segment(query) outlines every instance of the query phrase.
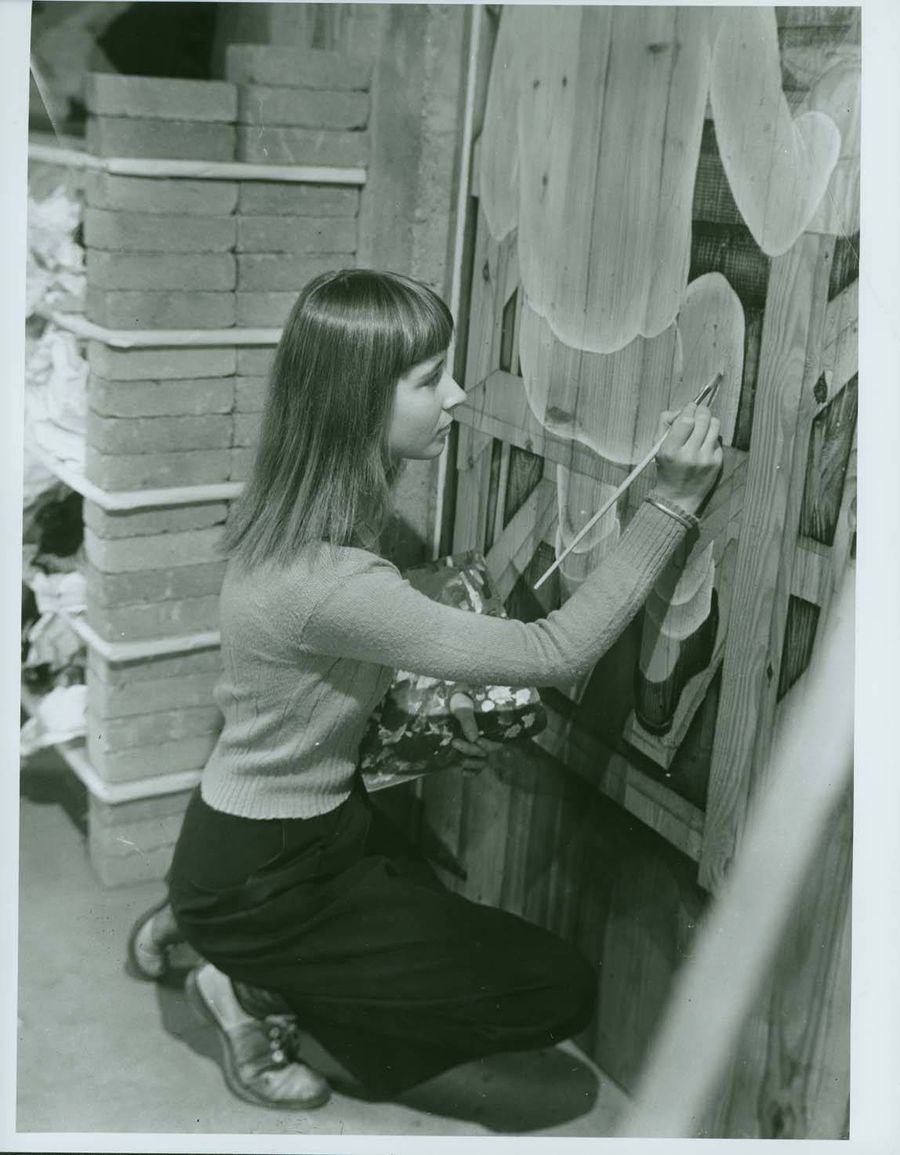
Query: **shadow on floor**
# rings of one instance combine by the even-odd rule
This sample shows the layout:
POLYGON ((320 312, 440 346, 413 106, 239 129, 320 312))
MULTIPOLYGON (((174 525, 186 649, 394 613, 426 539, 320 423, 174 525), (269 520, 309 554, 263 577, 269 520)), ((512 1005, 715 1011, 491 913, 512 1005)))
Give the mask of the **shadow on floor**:
MULTIPOLYGON (((575 1054, 555 1048, 538 1051, 499 1054, 456 1067, 398 1096, 395 1102, 410 1109, 437 1116, 475 1123, 497 1134, 514 1134, 538 1131, 558 1126, 588 1113, 597 1101, 599 1085, 595 1071, 575 1054)), ((191 962, 186 951, 186 965, 176 965, 156 988, 162 1028, 197 1054, 219 1063, 220 1055, 213 1026, 200 1021, 188 1002, 182 987, 191 962)))
POLYGON ((20 797, 40 805, 60 806, 82 836, 87 836, 87 822, 88 800, 87 790, 74 774, 68 773, 64 761, 54 748, 48 748, 34 753, 25 762, 25 772, 20 775, 20 797))
POLYGON ((415 1110, 476 1123, 496 1133, 507 1134, 541 1131, 570 1121, 590 1111, 597 1099, 599 1086, 595 1071, 575 1055, 558 1049, 498 1054, 454 1069, 407 1092, 397 1101, 415 1110))

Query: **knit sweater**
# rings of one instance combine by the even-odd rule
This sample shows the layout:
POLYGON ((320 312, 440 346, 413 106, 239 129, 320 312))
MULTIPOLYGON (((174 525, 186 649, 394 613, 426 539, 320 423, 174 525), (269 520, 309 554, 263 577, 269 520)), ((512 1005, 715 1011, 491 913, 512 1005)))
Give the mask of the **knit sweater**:
POLYGON ((649 503, 643 504, 614 548, 561 608, 532 623, 489 617, 442 605, 413 589, 393 564, 366 550, 349 547, 306 547, 288 567, 268 563, 248 569, 232 559, 225 575, 220 610, 224 674, 214 692, 225 724, 202 777, 201 794, 210 807, 235 815, 259 819, 312 817, 338 807, 350 794, 360 742, 372 712, 389 687, 395 668, 469 684, 564 686, 590 670, 634 616, 687 532, 679 522, 649 503))

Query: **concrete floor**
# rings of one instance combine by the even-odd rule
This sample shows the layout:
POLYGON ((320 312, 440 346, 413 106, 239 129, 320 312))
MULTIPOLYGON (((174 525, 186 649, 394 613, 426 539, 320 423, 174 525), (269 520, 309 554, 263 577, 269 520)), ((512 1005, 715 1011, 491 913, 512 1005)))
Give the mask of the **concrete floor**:
POLYGON ((219 1134, 320 1134, 608 1136, 626 1100, 622 1091, 571 1046, 533 1053, 497 1056, 455 1069, 409 1092, 401 1102, 374 1104, 335 1094, 326 1107, 308 1113, 267 1111, 241 1102, 228 1091, 216 1061, 211 1028, 196 1021, 177 982, 161 987, 131 979, 124 968, 125 939, 133 918, 163 891, 160 883, 106 890, 97 882, 87 858, 84 838, 74 821, 83 802, 68 775, 51 757, 24 769, 21 827, 19 966, 18 1131, 219 1134))

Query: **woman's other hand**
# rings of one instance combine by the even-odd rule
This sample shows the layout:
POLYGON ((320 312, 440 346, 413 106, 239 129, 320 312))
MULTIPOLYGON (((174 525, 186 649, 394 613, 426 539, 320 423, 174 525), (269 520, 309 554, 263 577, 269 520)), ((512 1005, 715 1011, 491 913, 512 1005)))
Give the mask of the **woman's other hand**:
POLYGON ((663 413, 658 436, 668 433, 656 457, 657 478, 653 492, 695 515, 715 486, 723 464, 723 454, 720 435, 720 423, 707 406, 690 403, 681 410, 663 413))
POLYGON ((501 748, 502 744, 490 741, 480 735, 474 715, 474 704, 469 696, 461 692, 456 692, 450 697, 449 710, 458 723, 463 733, 463 738, 453 738, 451 745, 464 756, 461 763, 463 770, 472 773, 480 772, 487 764, 490 756, 501 748))

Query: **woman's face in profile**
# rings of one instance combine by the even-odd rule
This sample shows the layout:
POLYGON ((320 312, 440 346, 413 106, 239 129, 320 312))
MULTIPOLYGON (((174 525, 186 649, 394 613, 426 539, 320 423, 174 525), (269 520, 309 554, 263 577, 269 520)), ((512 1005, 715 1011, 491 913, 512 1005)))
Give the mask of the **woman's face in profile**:
POLYGON ((388 434, 388 449, 394 458, 425 459, 436 457, 441 453, 452 423, 451 411, 465 398, 465 393, 446 369, 447 350, 418 363, 401 376, 395 387, 394 404, 388 434))

